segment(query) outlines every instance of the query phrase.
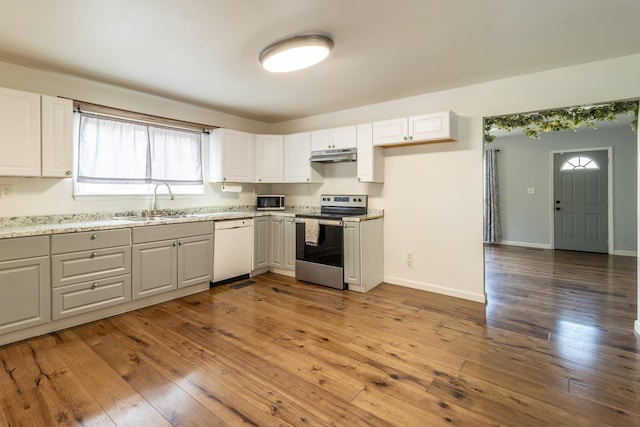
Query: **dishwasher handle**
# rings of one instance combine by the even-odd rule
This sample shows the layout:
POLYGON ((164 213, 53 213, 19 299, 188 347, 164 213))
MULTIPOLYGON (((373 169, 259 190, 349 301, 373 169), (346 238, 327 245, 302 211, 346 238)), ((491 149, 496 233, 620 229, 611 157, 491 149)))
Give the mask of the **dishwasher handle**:
POLYGON ((240 228, 253 227, 253 219, 244 219, 240 220, 215 221, 215 230, 224 230, 235 229, 240 228))

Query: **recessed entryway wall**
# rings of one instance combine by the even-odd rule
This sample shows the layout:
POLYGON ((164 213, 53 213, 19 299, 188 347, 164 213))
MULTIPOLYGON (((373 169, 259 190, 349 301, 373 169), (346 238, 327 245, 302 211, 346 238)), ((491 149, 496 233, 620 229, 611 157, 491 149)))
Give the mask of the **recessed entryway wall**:
POLYGON ((571 151, 607 147, 612 147, 613 183, 613 203, 612 210, 614 227, 613 231, 614 241, 613 254, 624 255, 635 255, 637 250, 637 135, 628 124, 621 123, 614 127, 598 124, 599 129, 584 129, 576 132, 562 131, 542 134, 539 141, 522 134, 514 134, 497 137, 487 148, 499 149, 498 162, 501 219, 503 244, 541 248, 552 248, 552 192, 551 153, 563 150, 571 151))

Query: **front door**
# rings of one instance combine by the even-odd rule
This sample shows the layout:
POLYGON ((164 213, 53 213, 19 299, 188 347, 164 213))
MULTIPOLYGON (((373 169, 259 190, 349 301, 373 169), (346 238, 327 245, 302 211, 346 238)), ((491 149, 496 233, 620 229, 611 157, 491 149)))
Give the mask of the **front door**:
POLYGON ((554 153, 554 245, 555 249, 591 252, 608 253, 608 150, 591 151, 563 153, 554 153))

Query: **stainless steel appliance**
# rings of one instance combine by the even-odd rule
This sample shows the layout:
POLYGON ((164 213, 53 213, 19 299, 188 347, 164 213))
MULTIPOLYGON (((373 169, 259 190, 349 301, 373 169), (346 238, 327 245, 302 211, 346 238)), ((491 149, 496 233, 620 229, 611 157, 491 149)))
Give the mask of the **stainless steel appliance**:
POLYGON ((345 149, 333 149, 313 151, 311 152, 311 156, 309 160, 312 162, 326 163, 349 162, 355 162, 357 159, 357 148, 347 148, 345 149))
POLYGON ((316 214, 305 214, 296 216, 296 261, 295 268, 297 280, 318 284, 338 289, 345 289, 344 274, 343 218, 348 216, 363 215, 367 213, 367 195, 322 195, 320 212, 316 214), (309 228, 314 228, 313 232, 309 233, 309 228))
POLYGON ((256 210, 285 210, 285 195, 258 195, 257 197, 256 210))

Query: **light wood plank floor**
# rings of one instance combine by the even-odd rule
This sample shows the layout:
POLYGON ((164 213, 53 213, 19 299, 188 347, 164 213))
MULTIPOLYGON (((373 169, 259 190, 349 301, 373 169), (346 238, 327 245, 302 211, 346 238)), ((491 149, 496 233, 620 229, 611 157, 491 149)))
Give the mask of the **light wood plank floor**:
POLYGON ((496 247, 486 249, 488 305, 480 304, 385 284, 366 294, 330 290, 273 274, 258 276, 255 284, 235 289, 228 284, 199 294, 0 348, 0 426, 94 425, 99 426, 242 426, 380 426, 495 425, 518 426, 640 426, 640 342, 632 329, 636 314, 635 259, 629 258, 496 247))

